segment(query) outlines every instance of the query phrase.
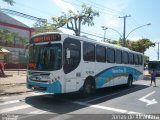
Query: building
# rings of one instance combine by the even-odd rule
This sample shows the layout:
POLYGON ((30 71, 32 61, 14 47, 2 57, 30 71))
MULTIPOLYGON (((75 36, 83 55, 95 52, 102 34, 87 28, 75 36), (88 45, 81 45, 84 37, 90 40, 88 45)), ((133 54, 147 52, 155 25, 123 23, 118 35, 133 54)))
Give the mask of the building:
POLYGON ((3 40, 0 38, 0 47, 5 49, 11 52, 5 55, 4 60, 5 64, 6 62, 5 69, 27 68, 26 67, 27 59, 25 55, 25 44, 29 42, 29 40, 31 37, 33 29, 29 27, 21 22, 15 19, 0 11, 0 30, 6 30, 12 33, 16 33, 17 36, 13 38, 12 42, 5 42, 7 41, 3 40))

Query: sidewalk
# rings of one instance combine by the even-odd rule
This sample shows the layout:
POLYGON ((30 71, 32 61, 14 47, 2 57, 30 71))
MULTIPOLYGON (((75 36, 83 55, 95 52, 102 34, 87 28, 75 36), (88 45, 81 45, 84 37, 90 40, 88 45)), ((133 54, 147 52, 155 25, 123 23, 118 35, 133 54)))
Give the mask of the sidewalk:
POLYGON ((2 77, 0 77, 0 96, 14 94, 23 93, 31 91, 32 90, 27 89, 26 86, 26 71, 5 71, 5 74, 8 76, 4 78, 2 77))
POLYGON ((148 70, 144 70, 143 72, 144 76, 143 80, 150 80, 151 75, 150 75, 148 70))

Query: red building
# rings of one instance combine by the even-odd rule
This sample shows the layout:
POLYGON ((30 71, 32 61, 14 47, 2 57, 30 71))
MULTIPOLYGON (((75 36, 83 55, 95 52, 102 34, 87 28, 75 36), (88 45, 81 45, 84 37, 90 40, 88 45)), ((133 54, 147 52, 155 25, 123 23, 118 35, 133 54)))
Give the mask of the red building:
POLYGON ((25 69, 26 67, 28 54, 27 56, 25 46, 28 43, 32 33, 33 29, 24 24, 17 20, 5 14, 0 11, 0 29, 9 31, 9 32, 13 33, 13 32, 17 34, 17 37, 13 38, 12 42, 6 42, 0 38, 0 45, 3 49, 4 48, 11 52, 7 54, 6 54, 4 58, 4 62, 6 63, 5 68, 6 69, 20 69, 18 68, 25 69))

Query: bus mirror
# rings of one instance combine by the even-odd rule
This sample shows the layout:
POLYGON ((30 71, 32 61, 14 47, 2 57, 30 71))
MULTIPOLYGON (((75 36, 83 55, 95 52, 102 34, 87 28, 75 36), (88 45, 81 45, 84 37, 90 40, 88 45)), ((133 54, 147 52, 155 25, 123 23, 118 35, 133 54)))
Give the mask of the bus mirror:
POLYGON ((66 58, 69 59, 70 59, 71 56, 70 53, 71 52, 70 49, 67 48, 66 53, 66 58))

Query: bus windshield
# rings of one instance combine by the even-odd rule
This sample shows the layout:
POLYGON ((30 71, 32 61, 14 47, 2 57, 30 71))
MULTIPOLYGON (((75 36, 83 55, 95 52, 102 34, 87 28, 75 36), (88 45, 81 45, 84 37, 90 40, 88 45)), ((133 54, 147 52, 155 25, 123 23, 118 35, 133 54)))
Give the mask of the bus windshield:
POLYGON ((60 44, 44 44, 46 45, 42 44, 44 45, 34 45, 29 48, 29 60, 28 69, 31 70, 50 71, 57 70, 59 70, 62 66, 62 45, 60 44))

